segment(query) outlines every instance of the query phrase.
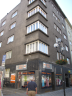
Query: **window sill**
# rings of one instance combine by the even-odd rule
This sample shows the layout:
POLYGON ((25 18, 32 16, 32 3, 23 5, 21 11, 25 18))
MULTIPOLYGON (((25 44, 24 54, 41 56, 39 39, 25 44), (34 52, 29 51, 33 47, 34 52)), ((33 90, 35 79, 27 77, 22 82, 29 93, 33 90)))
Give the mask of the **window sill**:
POLYGON ((39 31, 45 35, 45 36, 49 37, 49 35, 44 33, 44 32, 39 29, 37 29, 31 32, 26 34, 25 36, 27 36, 37 31, 39 31))
POLYGON ((27 20, 37 14, 40 14, 47 22, 48 20, 39 12, 36 13, 26 19, 27 20))
POLYGON ((44 55, 48 57, 49 57, 51 56, 40 51, 34 51, 36 52, 27 53, 29 54, 24 54, 24 56, 31 55, 32 54, 39 53, 44 55))

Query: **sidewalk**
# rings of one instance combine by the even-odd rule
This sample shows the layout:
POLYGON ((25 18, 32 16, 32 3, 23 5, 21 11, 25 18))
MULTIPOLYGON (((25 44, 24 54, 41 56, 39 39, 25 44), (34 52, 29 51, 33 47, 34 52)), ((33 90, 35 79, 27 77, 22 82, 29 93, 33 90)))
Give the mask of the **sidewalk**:
MULTIPOLYGON (((9 88, 11 89, 8 88, 4 88, 3 91, 3 96, 29 96, 27 95, 26 95, 26 91, 25 90, 13 89, 9 88)), ((58 91, 54 91, 41 94, 36 94, 36 96, 64 96, 64 94, 63 90, 56 90, 58 91)), ((72 86, 71 88, 67 88, 65 89, 66 95, 67 96, 72 96, 72 86)))

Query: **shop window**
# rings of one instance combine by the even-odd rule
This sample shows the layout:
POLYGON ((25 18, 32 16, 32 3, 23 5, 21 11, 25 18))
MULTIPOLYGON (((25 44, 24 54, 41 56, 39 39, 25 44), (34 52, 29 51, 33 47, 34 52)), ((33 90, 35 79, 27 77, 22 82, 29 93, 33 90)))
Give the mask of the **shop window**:
POLYGON ((61 86, 62 84, 62 75, 60 74, 56 74, 56 86, 61 86))
POLYGON ((34 82, 35 80, 35 71, 31 71, 27 72, 18 72, 18 88, 22 88, 20 87, 25 88, 26 88, 28 83, 32 80, 31 79, 32 77, 34 82))
POLYGON ((9 78, 10 69, 5 69, 5 78, 9 78))
POLYGON ((41 84, 42 88, 48 88, 52 87, 52 83, 51 74, 52 73, 42 72, 41 84))

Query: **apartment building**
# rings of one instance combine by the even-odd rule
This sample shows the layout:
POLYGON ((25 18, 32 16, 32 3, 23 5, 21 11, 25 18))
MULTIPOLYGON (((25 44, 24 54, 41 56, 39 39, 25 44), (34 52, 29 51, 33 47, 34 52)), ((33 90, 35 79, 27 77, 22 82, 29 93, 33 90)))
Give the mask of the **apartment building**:
POLYGON ((72 26, 67 18, 65 20, 67 32, 69 44, 71 57, 71 65, 72 63, 72 26))
POLYGON ((4 86, 18 88, 25 88, 30 80, 31 77, 33 77, 35 82, 37 83, 38 92, 44 92, 54 90, 61 89, 63 85, 62 81, 64 78, 65 76, 66 86, 66 87, 70 87, 72 84, 72 68, 71 61, 70 52, 67 34, 65 23, 65 19, 66 17, 55 0, 21 0, 20 4, 18 5, 12 10, 1 20, 0 29, 0 64, 2 64, 2 61, 3 55, 6 55, 5 67, 5 71, 4 86), (62 44, 66 49, 66 50, 61 53, 60 54, 59 49, 54 48, 54 44, 57 42, 57 38, 61 38, 62 44), (68 64, 63 66, 61 66, 55 63, 57 59, 58 60, 63 58, 68 60, 68 64), (70 73, 67 72, 69 71, 70 73), (64 72, 64 76, 63 74, 64 72))

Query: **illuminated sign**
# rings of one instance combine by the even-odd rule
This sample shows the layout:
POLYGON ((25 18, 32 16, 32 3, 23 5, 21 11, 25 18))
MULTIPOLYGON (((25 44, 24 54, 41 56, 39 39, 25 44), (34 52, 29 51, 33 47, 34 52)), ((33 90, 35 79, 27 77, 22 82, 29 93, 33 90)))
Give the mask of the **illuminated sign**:
POLYGON ((43 68, 48 69, 52 69, 52 64, 43 63, 43 68))
POLYGON ((22 64, 24 65, 16 65, 16 70, 26 70, 27 68, 27 64, 22 64))
POLYGON ((51 75, 51 73, 46 72, 42 72, 43 75, 51 75))

